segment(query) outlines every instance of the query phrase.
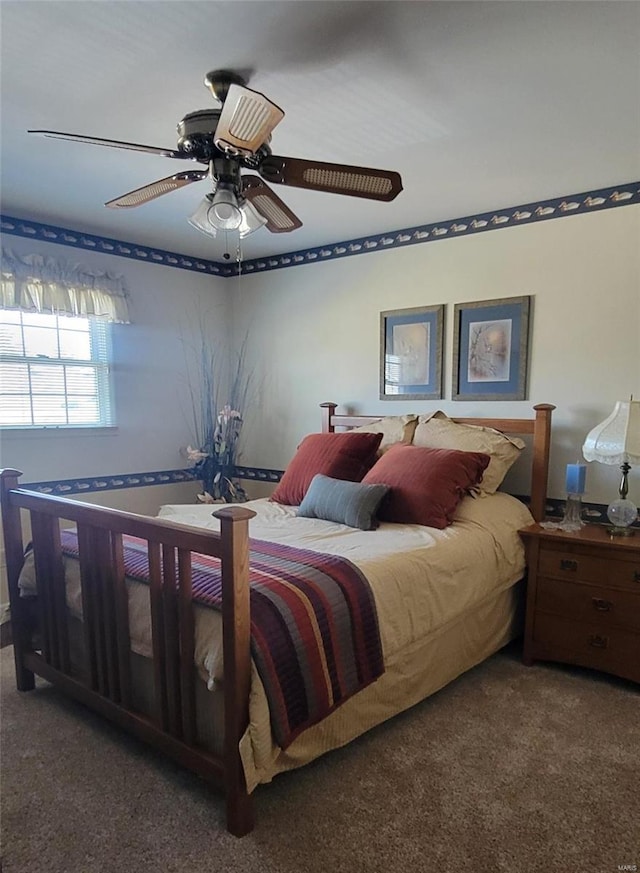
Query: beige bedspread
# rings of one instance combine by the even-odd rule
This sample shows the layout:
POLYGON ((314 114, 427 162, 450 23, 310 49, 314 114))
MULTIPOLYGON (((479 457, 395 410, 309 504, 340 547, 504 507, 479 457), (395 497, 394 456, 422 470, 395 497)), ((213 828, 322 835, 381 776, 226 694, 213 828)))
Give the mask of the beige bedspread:
MULTIPOLYGON (((296 509, 260 499, 245 505, 258 513, 250 523, 250 536, 347 557, 363 571, 372 586, 378 612, 386 672, 377 682, 354 697, 321 723, 309 729, 284 752, 272 742, 266 698, 257 671, 253 670, 249 728, 240 746, 249 790, 259 783, 268 781, 278 772, 304 764, 328 750, 344 744, 371 727, 420 700, 504 645, 513 636, 516 598, 512 587, 524 574, 524 550, 516 530, 533 522, 526 506, 511 496, 499 493, 482 500, 467 498, 460 505, 454 524, 442 531, 415 525, 382 524, 376 531, 362 531, 322 520, 295 517, 296 509)), ((210 681, 221 675, 221 653, 212 624, 199 635, 196 657, 200 671, 208 674, 210 681)), ((193 526, 218 529, 211 506, 162 506, 159 516, 193 526)), ((219 622, 219 616, 208 609, 207 622, 219 622)))

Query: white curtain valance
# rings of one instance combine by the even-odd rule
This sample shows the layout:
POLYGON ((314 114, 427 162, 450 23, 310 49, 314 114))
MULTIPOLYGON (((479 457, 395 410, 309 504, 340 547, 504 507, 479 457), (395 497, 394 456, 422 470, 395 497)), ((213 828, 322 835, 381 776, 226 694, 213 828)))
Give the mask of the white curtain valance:
POLYGON ((126 323, 130 322, 127 301, 128 294, 123 277, 108 272, 102 273, 89 271, 82 266, 60 262, 53 258, 34 254, 19 256, 3 248, 1 259, 0 308, 33 312, 52 313, 76 316, 98 316, 114 322, 126 323))

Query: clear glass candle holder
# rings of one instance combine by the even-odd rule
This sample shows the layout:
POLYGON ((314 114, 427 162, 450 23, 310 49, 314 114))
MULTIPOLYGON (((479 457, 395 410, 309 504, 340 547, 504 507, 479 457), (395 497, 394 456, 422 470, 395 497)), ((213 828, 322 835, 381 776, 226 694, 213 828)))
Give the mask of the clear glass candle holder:
POLYGON ((582 496, 579 494, 567 494, 563 518, 559 526, 562 530, 571 532, 580 530, 585 524, 582 518, 582 496))

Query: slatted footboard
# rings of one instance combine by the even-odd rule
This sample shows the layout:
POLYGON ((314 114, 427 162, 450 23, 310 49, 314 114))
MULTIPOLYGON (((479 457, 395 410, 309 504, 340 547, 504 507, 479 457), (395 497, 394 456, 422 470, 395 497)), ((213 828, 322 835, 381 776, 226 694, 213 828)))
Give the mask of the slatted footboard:
POLYGON ((253 828, 252 800, 247 793, 238 744, 247 727, 250 674, 249 555, 248 522, 255 513, 242 507, 224 507, 213 514, 220 520, 221 533, 199 532, 186 526, 19 489, 19 471, 3 470, 0 474, 1 500, 18 690, 33 690, 36 674, 182 764, 225 792, 228 831, 240 837, 253 828), (224 733, 221 756, 208 752, 199 744, 196 722, 194 650, 194 609, 192 597, 191 552, 222 559, 222 592, 224 733), (135 710, 132 703, 132 663, 127 590, 123 553, 123 538, 126 534, 148 541, 155 711, 151 717, 135 710), (81 583, 85 663, 81 672, 71 666, 70 633, 60 532, 62 519, 77 526, 81 583), (35 603, 20 597, 18 582, 24 559, 21 509, 30 513, 37 591, 35 603))

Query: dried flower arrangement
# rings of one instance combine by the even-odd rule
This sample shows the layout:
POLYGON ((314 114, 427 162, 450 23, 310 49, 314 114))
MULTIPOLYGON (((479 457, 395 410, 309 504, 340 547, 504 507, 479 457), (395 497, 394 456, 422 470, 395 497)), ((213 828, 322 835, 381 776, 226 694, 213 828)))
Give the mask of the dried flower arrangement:
POLYGON ((234 473, 239 455, 238 445, 243 423, 243 413, 249 400, 253 382, 253 372, 248 369, 246 358, 248 335, 244 339, 236 355, 225 354, 211 344, 202 327, 204 321, 200 320, 197 345, 191 348, 192 358, 189 374, 188 392, 191 403, 191 422, 197 447, 186 446, 186 458, 194 464, 194 471, 202 482, 203 491, 196 496, 203 503, 224 502, 242 502, 248 498, 234 473), (227 401, 223 406, 219 405, 219 396, 224 396, 227 401))

